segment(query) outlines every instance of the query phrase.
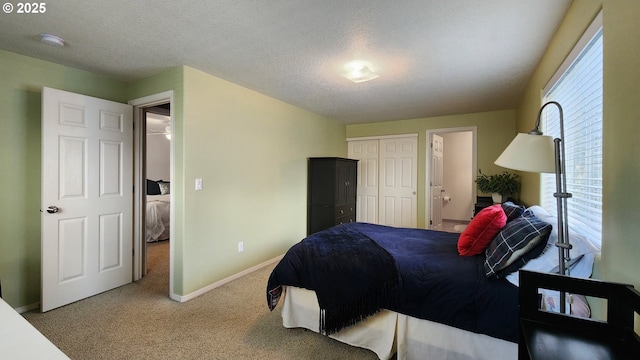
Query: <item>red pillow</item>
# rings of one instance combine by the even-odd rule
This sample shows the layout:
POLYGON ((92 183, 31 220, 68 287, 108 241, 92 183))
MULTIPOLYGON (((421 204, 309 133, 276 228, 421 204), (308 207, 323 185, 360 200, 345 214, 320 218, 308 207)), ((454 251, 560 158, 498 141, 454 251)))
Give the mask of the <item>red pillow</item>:
POLYGON ((463 256, 471 256, 479 254, 483 252, 493 239, 507 223, 507 217, 500 203, 482 209, 472 220, 461 234, 457 245, 459 254, 463 256))

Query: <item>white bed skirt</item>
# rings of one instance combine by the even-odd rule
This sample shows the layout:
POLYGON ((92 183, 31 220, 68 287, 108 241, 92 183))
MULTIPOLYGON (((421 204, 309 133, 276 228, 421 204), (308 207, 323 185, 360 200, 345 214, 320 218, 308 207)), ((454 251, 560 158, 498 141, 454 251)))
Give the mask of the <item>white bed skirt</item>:
MULTIPOLYGON (((397 360, 426 359, 451 359, 468 360, 472 359, 499 360, 517 360, 517 344, 485 335, 475 333, 386 310, 382 311, 357 324, 330 335, 330 337, 347 344, 372 350, 381 359, 389 359, 397 352, 397 360)), ((309 290, 293 287, 285 287, 284 301, 282 310, 283 326, 290 328, 305 328, 315 332, 319 332, 319 307, 315 293, 309 290)))
POLYGON ((146 242, 152 242, 169 239, 170 235, 170 194, 164 195, 147 195, 146 212, 146 242))

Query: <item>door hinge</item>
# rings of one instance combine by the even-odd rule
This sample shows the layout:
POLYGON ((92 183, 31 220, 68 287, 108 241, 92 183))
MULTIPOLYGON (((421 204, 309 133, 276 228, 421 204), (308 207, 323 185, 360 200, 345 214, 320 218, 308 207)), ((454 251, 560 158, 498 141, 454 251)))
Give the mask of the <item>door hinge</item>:
POLYGON ((135 255, 135 248, 132 248, 132 257, 136 256, 135 255))

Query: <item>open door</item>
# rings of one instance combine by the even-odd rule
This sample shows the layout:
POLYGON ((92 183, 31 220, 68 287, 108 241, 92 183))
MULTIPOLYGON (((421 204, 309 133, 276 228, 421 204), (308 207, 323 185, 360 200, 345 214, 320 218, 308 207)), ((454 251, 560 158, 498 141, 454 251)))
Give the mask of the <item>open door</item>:
POLYGON ((430 189, 431 208, 430 217, 429 228, 433 230, 442 230, 442 193, 444 192, 443 185, 443 150, 444 146, 442 137, 436 134, 431 134, 431 154, 430 189))
POLYGON ((132 282, 132 253, 133 125, 132 106, 44 87, 42 107, 42 206, 41 226, 42 262, 42 279, 41 306, 43 312, 83 299, 128 283, 132 282))

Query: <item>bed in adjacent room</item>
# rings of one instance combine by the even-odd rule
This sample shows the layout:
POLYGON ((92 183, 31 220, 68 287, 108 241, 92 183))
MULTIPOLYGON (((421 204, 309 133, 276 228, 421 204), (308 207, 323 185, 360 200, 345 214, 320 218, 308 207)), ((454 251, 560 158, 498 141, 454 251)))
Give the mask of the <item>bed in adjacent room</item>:
POLYGON ((170 235, 170 196, 169 183, 161 180, 157 181, 147 180, 146 217, 146 242, 152 242, 169 239, 170 235))
MULTIPOLYGON (((398 228, 362 223, 344 224, 313 234, 291 247, 272 272, 267 285, 267 303, 272 311, 283 296, 282 316, 284 327, 302 327, 321 333, 348 344, 373 350, 382 360, 397 354, 398 359, 434 358, 465 359, 517 359, 518 323, 518 303, 517 270, 529 264, 543 271, 553 271, 548 266, 558 264, 551 224, 534 214, 534 210, 508 203, 491 207, 476 216, 462 234, 419 229, 398 228)), ((578 243, 575 256, 579 256, 589 277, 596 249, 578 243)))

